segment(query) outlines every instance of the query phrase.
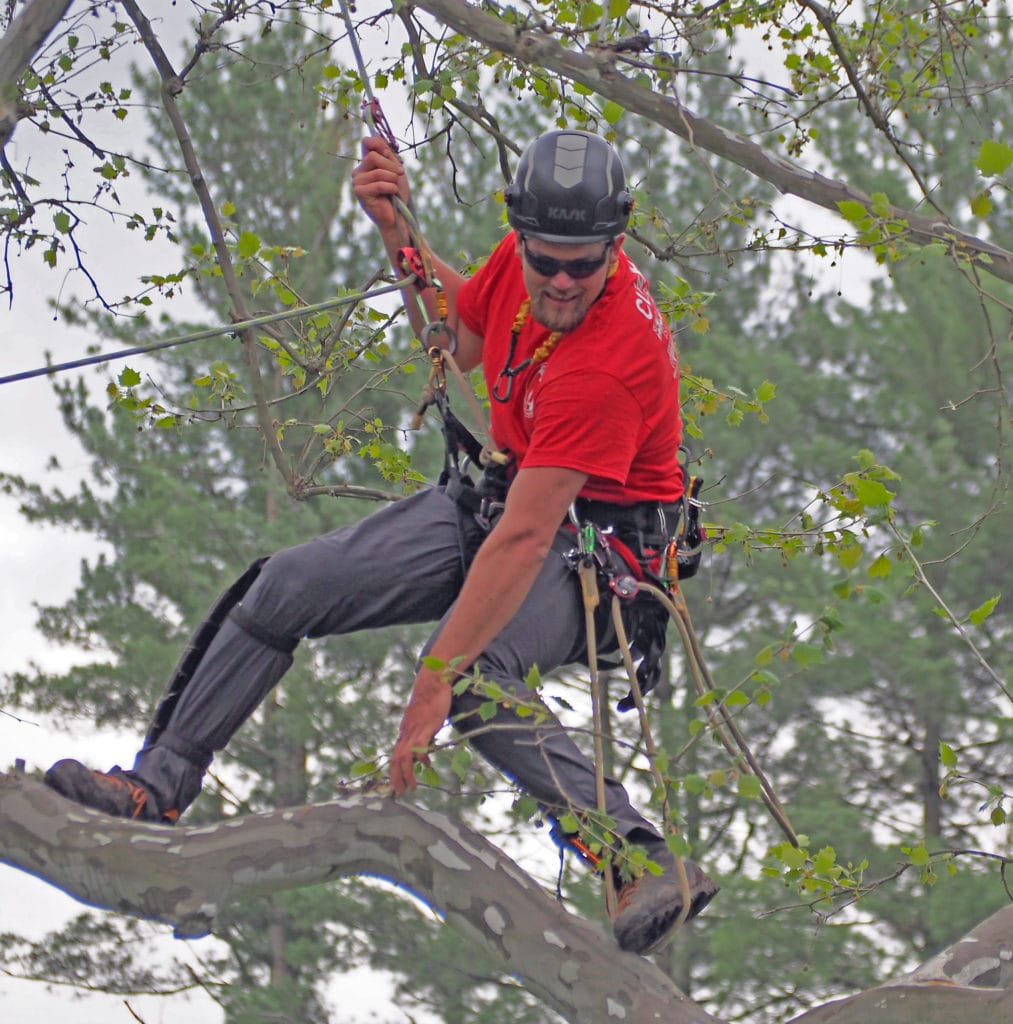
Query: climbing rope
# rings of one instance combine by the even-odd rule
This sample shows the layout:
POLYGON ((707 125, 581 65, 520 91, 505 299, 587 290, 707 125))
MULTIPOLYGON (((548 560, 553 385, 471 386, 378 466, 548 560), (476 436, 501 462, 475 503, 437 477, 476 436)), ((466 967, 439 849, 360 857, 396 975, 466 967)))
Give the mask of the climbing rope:
MULTIPOLYGON (((576 571, 580 582, 585 618, 592 713, 596 802, 599 813, 604 816, 607 810, 606 803, 604 760, 604 706, 606 693, 598 671, 595 613, 600 601, 597 567, 593 556, 597 541, 595 527, 590 524, 580 524, 572 505, 570 515, 578 535, 578 548, 576 554, 576 571)), ((610 918, 615 916, 617 901, 614 873, 607 868, 604 872, 604 896, 606 913, 610 918)))
MULTIPOLYGON (((597 639, 594 615, 606 586, 612 593, 611 616, 619 651, 629 680, 632 706, 636 708, 650 772, 661 796, 663 821, 669 834, 678 832, 671 820, 667 783, 658 764, 658 750, 646 712, 631 643, 622 614, 623 604, 641 595, 660 602, 679 631, 694 687, 701 697, 717 689, 708 667, 679 582, 679 556, 689 553, 679 546, 679 537, 671 541, 658 566, 659 585, 627 574, 625 561, 621 570, 609 556, 610 538, 592 523, 581 521, 571 506, 570 519, 577 532, 577 546, 568 556, 578 575, 584 607, 593 730, 596 798, 599 812, 605 812, 604 711, 606 704, 605 688, 598 670, 597 639)), ((706 705, 710 727, 734 761, 740 773, 758 779, 761 800, 792 846, 799 846, 798 836, 774 788, 724 701, 706 705)), ((675 927, 681 927, 688 918, 693 901, 684 859, 673 853, 683 905, 675 927)), ((612 871, 605 870, 605 907, 612 917, 616 899, 612 871)), ((586 846, 567 839, 582 855, 600 867, 600 858, 587 857, 586 846)))
POLYGON ((0 378, 0 385, 99 364, 115 361, 137 355, 141 355, 210 338, 230 335, 246 329, 303 317, 361 301, 408 287, 412 283, 409 279, 398 282, 288 310, 204 329, 146 345, 139 345, 109 353, 103 353, 11 374, 0 378))

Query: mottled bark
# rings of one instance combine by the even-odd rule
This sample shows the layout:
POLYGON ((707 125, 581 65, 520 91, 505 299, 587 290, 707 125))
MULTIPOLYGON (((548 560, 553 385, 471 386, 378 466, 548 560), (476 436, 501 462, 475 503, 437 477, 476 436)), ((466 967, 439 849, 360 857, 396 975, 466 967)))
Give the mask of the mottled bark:
MULTIPOLYGON (((649 961, 620 951, 600 926, 570 914, 510 860, 478 834, 441 816, 372 792, 349 792, 332 802, 227 820, 213 825, 172 828, 118 820, 71 803, 20 771, 0 776, 0 860, 31 873, 93 905, 170 924, 181 937, 211 932, 219 909, 231 899, 327 882, 337 877, 364 874, 385 877, 438 908, 447 923, 501 962, 504 973, 515 977, 566 1020, 583 1024, 721 1024, 693 1003, 649 961)), ((1008 905, 916 972, 881 987, 807 1011, 794 1024, 989 1024, 1013 1020, 1013 907, 1008 905)))
POLYGON ((32 777, 16 773, 0 776, 0 860, 31 873, 93 905, 170 924, 178 936, 198 936, 213 930, 216 914, 229 899, 322 883, 343 876, 366 874, 384 877, 406 888, 439 910, 448 924, 485 949, 502 967, 566 1020, 586 1024, 654 1024, 719 1024, 678 990, 650 961, 620 951, 602 927, 572 915, 483 837, 441 816, 377 794, 353 792, 327 803, 228 820, 214 825, 173 828, 118 820, 68 802, 32 777))
POLYGON ((792 1024, 921 1024, 1006 1024, 1013 1021, 1013 906, 1007 906, 989 917, 966 936, 909 975, 846 999, 827 1004, 797 1017, 792 1024))

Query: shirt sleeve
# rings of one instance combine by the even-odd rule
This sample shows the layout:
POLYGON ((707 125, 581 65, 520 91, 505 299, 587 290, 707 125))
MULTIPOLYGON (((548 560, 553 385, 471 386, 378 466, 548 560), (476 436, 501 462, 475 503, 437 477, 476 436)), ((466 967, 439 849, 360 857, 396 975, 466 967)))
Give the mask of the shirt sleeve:
POLYGON ((456 300, 456 310, 461 320, 468 329, 479 336, 486 335, 486 324, 492 296, 491 291, 498 283, 503 270, 504 254, 512 255, 513 249, 512 235, 508 235, 500 243, 481 267, 459 289, 456 300))

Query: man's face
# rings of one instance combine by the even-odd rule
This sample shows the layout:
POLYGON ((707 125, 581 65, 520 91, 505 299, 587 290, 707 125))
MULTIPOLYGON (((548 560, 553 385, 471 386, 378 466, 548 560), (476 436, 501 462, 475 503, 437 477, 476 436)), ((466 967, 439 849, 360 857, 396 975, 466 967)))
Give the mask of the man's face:
POLYGON ((553 331, 569 331, 581 323, 593 303, 603 291, 610 268, 615 263, 621 238, 611 242, 597 242, 576 244, 548 242, 540 239, 518 238, 515 249, 522 265, 523 277, 530 299, 531 314, 535 321, 553 331), (572 276, 589 272, 588 276, 572 276))

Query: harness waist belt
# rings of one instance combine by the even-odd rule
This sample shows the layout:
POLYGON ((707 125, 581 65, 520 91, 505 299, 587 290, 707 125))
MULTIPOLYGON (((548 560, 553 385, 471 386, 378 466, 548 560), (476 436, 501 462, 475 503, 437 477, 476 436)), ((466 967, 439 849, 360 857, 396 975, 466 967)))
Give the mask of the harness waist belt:
POLYGON ((673 534, 678 523, 681 507, 680 502, 641 502, 629 505, 623 505, 594 499, 578 498, 576 502, 576 511, 579 518, 588 520, 601 527, 613 527, 617 533, 636 533, 666 537, 673 534))

